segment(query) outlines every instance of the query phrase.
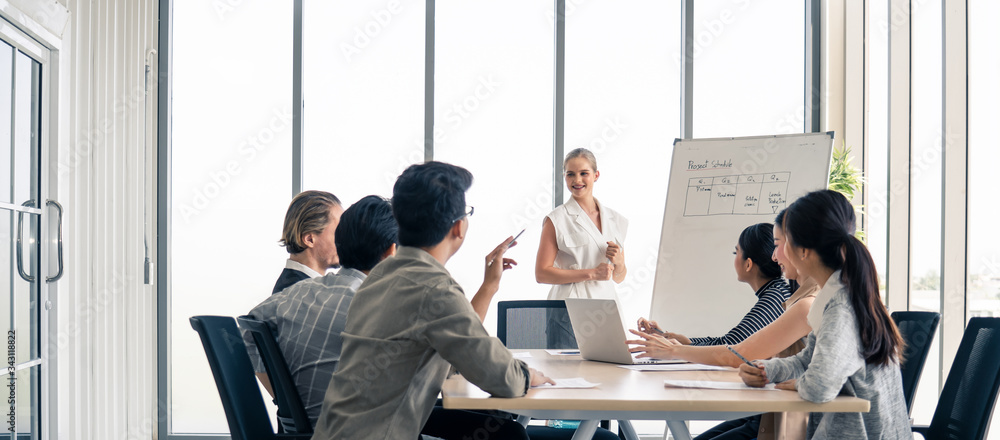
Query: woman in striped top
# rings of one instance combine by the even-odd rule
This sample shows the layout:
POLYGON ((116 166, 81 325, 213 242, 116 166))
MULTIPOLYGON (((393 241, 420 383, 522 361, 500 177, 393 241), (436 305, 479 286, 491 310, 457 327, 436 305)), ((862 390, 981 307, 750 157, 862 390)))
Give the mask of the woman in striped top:
MULTIPOLYGON (((794 292, 784 305, 785 311, 780 317, 753 335, 733 347, 737 352, 750 359, 763 359, 773 357, 787 357, 797 354, 805 345, 805 337, 812 329, 806 319, 819 287, 813 279, 800 275, 784 254, 783 245, 785 238, 783 227, 785 209, 775 219, 773 234, 775 247, 772 259, 778 263, 794 292)), ((718 437, 726 440, 743 439, 776 440, 805 438, 808 413, 771 413, 723 422, 698 436, 695 440, 712 439, 718 437)), ((674 358, 702 364, 728 366, 738 368, 744 362, 723 346, 687 346, 635 330, 630 332, 647 339, 626 341, 636 346, 631 351, 643 353, 640 357, 674 358)), ((853 234, 855 230, 855 217, 845 218, 842 226, 844 234, 853 234)), ((644 330, 644 322, 638 322, 639 329, 644 330)))
POLYGON ((718 345, 733 345, 740 342, 778 318, 784 311, 783 304, 790 296, 790 287, 781 277, 781 267, 771 258, 774 249, 773 232, 773 225, 769 223, 760 223, 748 227, 741 233, 734 251, 734 265, 738 280, 747 283, 754 289, 757 301, 739 323, 723 336, 717 337, 701 337, 689 338, 682 334, 664 331, 655 322, 640 318, 640 329, 645 329, 669 339, 673 339, 685 345, 707 346, 718 345))

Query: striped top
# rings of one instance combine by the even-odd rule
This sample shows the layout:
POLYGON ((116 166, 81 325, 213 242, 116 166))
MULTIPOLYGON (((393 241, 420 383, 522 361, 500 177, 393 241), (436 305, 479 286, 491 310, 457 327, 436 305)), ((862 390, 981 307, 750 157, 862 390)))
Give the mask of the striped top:
POLYGON ((733 328, 725 335, 721 337, 704 337, 690 338, 691 345, 698 346, 725 345, 735 345, 769 324, 780 316, 784 310, 783 304, 791 295, 788 284, 782 278, 775 278, 767 283, 755 292, 758 300, 748 313, 744 316, 737 326, 733 328))

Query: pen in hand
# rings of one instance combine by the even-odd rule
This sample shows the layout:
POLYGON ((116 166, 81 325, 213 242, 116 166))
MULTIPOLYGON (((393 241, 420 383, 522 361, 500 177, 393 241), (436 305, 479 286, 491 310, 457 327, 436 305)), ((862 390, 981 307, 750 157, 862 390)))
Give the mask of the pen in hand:
POLYGON ((638 324, 639 330, 648 333, 655 333, 662 336, 666 336, 666 332, 660 329, 655 323, 644 318, 640 318, 638 324))
POLYGON ((755 368, 759 368, 758 366, 752 363, 729 345, 727 345, 726 348, 744 362, 748 365, 755 368))
MULTIPOLYGON (((507 249, 516 245, 516 240, 525 232, 526 228, 524 228, 506 245, 507 249)), ((490 260, 487 264, 487 266, 492 266, 493 262, 496 260, 494 259, 495 260, 490 260)))

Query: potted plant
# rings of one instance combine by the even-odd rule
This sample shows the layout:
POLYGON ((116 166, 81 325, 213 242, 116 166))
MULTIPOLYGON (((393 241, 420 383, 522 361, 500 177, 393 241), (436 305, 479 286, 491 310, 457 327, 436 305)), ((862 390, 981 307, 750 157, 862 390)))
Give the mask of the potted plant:
MULTIPOLYGON (((860 191, 864 182, 863 174, 861 170, 852 164, 850 155, 851 147, 842 147, 833 151, 828 186, 829 189, 839 192, 845 195, 847 199, 853 201, 856 193, 860 191)), ((855 234, 857 238, 864 242, 866 241, 864 232, 858 228, 855 234)), ((856 205, 855 208, 860 217, 863 212, 863 205, 856 205)))

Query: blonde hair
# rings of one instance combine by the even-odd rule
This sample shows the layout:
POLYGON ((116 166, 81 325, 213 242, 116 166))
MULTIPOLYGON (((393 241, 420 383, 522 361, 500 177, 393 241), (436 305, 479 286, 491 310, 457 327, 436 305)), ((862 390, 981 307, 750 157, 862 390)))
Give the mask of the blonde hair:
POLYGON ((569 160, 576 158, 581 157, 585 158, 590 163, 593 168, 593 171, 597 171, 597 164, 596 158, 593 153, 589 150, 581 147, 582 148, 577 148, 571 151, 566 155, 563 166, 564 172, 569 160))
POLYGON ((289 206, 284 219, 282 236, 278 243, 285 248, 290 255, 304 252, 307 248, 302 238, 307 233, 321 233, 330 222, 330 210, 335 206, 341 206, 340 200, 332 194, 324 191, 309 190, 302 192, 295 196, 289 206))

